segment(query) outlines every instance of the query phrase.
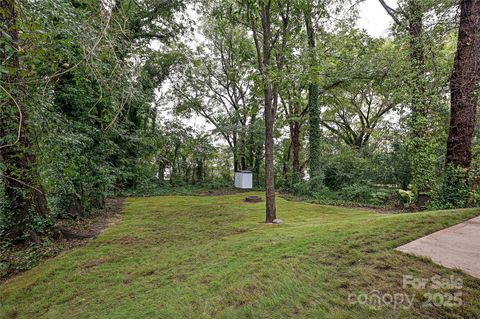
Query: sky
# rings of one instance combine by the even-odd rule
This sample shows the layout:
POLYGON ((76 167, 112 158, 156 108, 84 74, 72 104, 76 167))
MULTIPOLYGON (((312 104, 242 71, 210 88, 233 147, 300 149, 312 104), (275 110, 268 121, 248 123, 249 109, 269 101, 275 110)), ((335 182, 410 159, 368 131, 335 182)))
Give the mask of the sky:
MULTIPOLYGON (((383 37, 388 35, 388 29, 392 23, 392 19, 386 12, 378 0, 367 0, 359 6, 359 19, 357 23, 358 27, 367 30, 370 35, 374 37, 383 37)), ((388 0, 384 2, 391 7, 395 9, 397 1, 395 0, 388 0)))

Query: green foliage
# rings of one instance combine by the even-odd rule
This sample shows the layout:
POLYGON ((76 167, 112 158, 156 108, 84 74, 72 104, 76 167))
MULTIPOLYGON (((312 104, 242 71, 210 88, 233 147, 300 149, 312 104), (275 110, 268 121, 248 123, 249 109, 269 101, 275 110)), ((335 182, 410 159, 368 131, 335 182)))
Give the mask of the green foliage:
POLYGON ((8 199, 5 194, 5 190, 3 178, 0 181, 0 238, 5 238, 11 228, 15 226, 15 219, 14 212, 10 205, 12 205, 8 199))
POLYGON ((415 199, 415 194, 411 191, 400 189, 398 192, 401 199, 402 203, 405 207, 407 207, 414 203, 415 199))
POLYGON ((418 195, 424 195, 431 198, 436 185, 437 169, 436 161, 437 159, 436 148, 432 141, 426 138, 418 137, 414 137, 409 141, 408 146, 410 157, 409 156, 412 172, 412 188, 418 199, 418 195))
POLYGON ((324 204, 335 205, 369 206, 388 207, 395 207, 399 206, 399 199, 394 189, 387 188, 359 183, 346 186, 341 189, 335 191, 325 186, 319 187, 312 191, 312 188, 308 182, 305 182, 296 184, 293 190, 294 194, 302 198, 312 199, 316 202, 324 204))
POLYGON ((389 163, 391 165, 393 178, 394 182, 400 186, 400 188, 405 190, 409 188, 412 178, 411 166, 409 153, 405 144, 400 142, 398 139, 393 142, 393 152, 390 154, 389 163))
POLYGON ((303 181, 295 185, 293 189, 294 195, 312 197, 323 203, 343 203, 379 206, 399 206, 400 200, 396 188, 404 183, 408 188, 409 180, 409 165, 402 147, 394 148, 388 155, 381 152, 372 152, 366 149, 362 151, 345 146, 331 154, 332 150, 326 147, 322 151, 326 156, 322 166, 325 173, 324 187, 312 187, 309 181, 303 181), (392 158, 405 160, 403 162, 397 161, 393 163, 392 158))
POLYGON ((320 134, 320 108, 318 100, 318 86, 315 82, 309 85, 308 99, 309 121, 309 165, 310 169, 309 172, 312 179, 311 183, 313 187, 320 187, 323 182, 323 175, 321 169, 321 157, 320 149, 321 145, 320 134))
POLYGON ((350 185, 343 188, 340 193, 340 197, 344 199, 353 202, 369 203, 372 199, 372 190, 369 186, 365 185, 357 184, 352 184, 354 185, 350 185))
POLYGON ((369 166, 369 162, 366 158, 362 157, 360 153, 349 147, 343 147, 337 154, 333 154, 326 157, 323 165, 323 169, 325 173, 325 177, 324 181, 325 185, 333 190, 339 190, 345 187, 356 183, 367 182, 374 178, 374 175, 370 174, 370 169, 373 167, 369 166))
POLYGON ((467 206, 470 193, 470 185, 469 180, 466 176, 465 168, 457 167, 450 164, 446 166, 443 177, 443 181, 431 205, 431 209, 445 209, 462 208, 467 206))
MULTIPOLYGON (((106 196, 113 194, 162 194, 174 191, 171 187, 192 188, 222 188, 231 185, 233 169, 251 169, 254 173, 254 186, 264 185, 264 116, 261 105, 264 97, 265 74, 260 68, 252 30, 260 31, 259 3, 252 1, 202 1, 197 8, 201 22, 201 43, 189 44, 194 25, 186 15, 185 1, 91 1, 47 0, 30 2, 21 0, 14 3, 18 6, 16 26, 21 31, 17 51, 8 32, 0 39, 0 45, 7 58, 1 68, 0 112, 2 123, 1 145, 15 143, 19 113, 9 94, 15 97, 27 119, 22 130, 29 142, 15 149, 20 160, 29 154, 32 162, 28 172, 19 170, 11 163, 0 163, 0 172, 4 178, 0 195, 0 239, 18 226, 24 227, 22 238, 29 236, 28 231, 47 232, 57 218, 81 218, 102 207, 106 196), (50 212, 41 217, 32 209, 21 219, 15 200, 6 196, 6 172, 21 180, 28 177, 47 194, 50 212), (184 124, 199 116, 206 121, 204 128, 184 124), (16 53, 19 58, 19 67, 9 63, 16 53)), ((461 174, 449 168, 441 179, 445 138, 448 130, 448 77, 451 72, 456 35, 452 28, 452 2, 441 0, 423 1, 414 17, 423 16, 425 29, 420 37, 414 37, 401 25, 394 28, 390 39, 374 38, 354 26, 355 13, 347 3, 339 1, 330 2, 280 1, 271 7, 272 48, 268 84, 274 88, 274 102, 278 102, 275 123, 276 184, 303 196, 375 205, 394 204, 399 200, 396 188, 412 191, 416 198, 436 196, 432 207, 453 207, 478 204, 478 150, 475 154, 470 187, 461 181, 461 174), (315 21, 313 33, 307 32, 308 17, 315 21), (292 144, 293 131, 296 137, 295 157, 292 144), (422 59, 413 54, 420 48, 422 59)), ((26 195, 27 188, 16 187, 17 195, 26 195)))
POLYGON ((30 269, 36 266, 44 259, 55 255, 59 253, 60 248, 55 246, 49 241, 45 241, 40 244, 29 244, 25 246, 15 247, 4 245, 0 246, 0 278, 10 276, 30 269))
MULTIPOLYGON (((162 0, 142 4, 126 1, 111 2, 112 7, 104 7, 105 2, 88 1, 46 0, 29 3, 16 2, 17 22, 20 29, 19 50, 20 64, 17 71, 20 79, 9 88, 23 109, 22 114, 28 119, 21 132, 27 135, 31 149, 20 150, 36 157, 32 169, 39 174, 39 180, 34 180, 46 192, 51 213, 41 216, 35 213, 33 208, 19 223, 19 210, 2 199, 0 210, 0 240, 5 240, 9 229, 24 228, 26 232, 33 230, 40 234, 53 225, 53 218, 82 217, 103 206, 107 194, 119 188, 132 188, 144 180, 154 178, 157 171, 154 159, 162 136, 156 127, 155 91, 165 79, 178 56, 164 52, 156 52, 149 47, 152 37, 163 43, 177 35, 183 27, 175 16, 183 6, 183 1, 170 1, 167 6, 162 0)), ((1 145, 15 141, 16 119, 13 115, 6 136, 2 136, 1 145)), ((6 118, 4 94, 2 94, 0 114, 6 118)), ((9 172, 22 181, 24 173, 12 171, 13 165, 9 172)), ((18 111, 10 106, 10 114, 18 111)))
MULTIPOLYGON (((313 198, 322 203, 323 203, 331 201, 340 201, 342 200, 340 196, 339 197, 339 193, 331 190, 327 187, 323 186, 323 187, 318 188, 314 194, 313 192, 313 198)), ((307 194, 299 194, 302 195, 309 195, 307 194)))

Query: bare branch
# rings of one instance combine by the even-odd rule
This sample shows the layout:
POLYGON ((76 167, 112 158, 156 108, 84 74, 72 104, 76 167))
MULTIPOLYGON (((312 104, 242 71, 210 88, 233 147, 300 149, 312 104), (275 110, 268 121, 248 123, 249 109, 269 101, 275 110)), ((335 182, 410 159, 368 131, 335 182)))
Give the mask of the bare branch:
POLYGON ((18 110, 19 116, 19 120, 18 124, 17 135, 16 139, 13 143, 0 146, 0 149, 13 146, 18 143, 21 137, 21 132, 23 120, 23 114, 19 105, 15 98, 2 86, 0 84, 0 87, 9 97, 14 103, 18 110))
POLYGON ((383 6, 387 13, 388 14, 389 14, 397 25, 401 25, 402 24, 399 18, 398 18, 396 10, 395 10, 389 6, 388 6, 384 0, 379 0, 380 4, 383 6))

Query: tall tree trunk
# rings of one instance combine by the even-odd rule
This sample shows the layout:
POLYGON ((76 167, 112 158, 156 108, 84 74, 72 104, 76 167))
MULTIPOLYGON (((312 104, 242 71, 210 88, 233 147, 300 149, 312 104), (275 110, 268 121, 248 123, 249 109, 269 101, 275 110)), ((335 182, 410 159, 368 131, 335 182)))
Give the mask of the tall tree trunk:
POLYGON ((266 222, 269 223, 273 222, 276 218, 275 187, 274 174, 274 137, 275 105, 278 101, 276 92, 273 87, 270 74, 271 62, 271 29, 270 2, 266 3, 262 0, 261 19, 263 34, 262 53, 263 51, 262 69, 264 84, 264 109, 265 131, 265 166, 266 198, 266 222))
POLYGON ((180 145, 179 143, 175 143, 173 160, 172 160, 171 164, 170 177, 170 184, 171 186, 175 186, 177 181, 177 175, 181 175, 179 173, 179 168, 178 157, 180 149, 180 145))
POLYGON ((456 55, 452 75, 450 79, 451 99, 451 115, 447 147, 444 177, 440 197, 445 208, 457 208, 466 206, 470 203, 469 192, 477 186, 478 178, 473 178, 470 186, 469 170, 472 159, 472 143, 476 126, 478 99, 478 92, 480 81, 480 0, 464 1, 460 3, 461 11, 456 55))
MULTIPOLYGON (((271 83, 267 83, 264 90, 265 98, 265 107, 264 111, 265 125, 265 161, 266 195, 266 222, 272 222, 276 217, 275 191, 274 172, 274 140, 273 136, 275 112, 273 106, 273 89, 271 83)), ((270 79, 266 80, 270 82, 270 79)))
POLYGON ((260 187, 261 185, 260 172, 261 164, 263 157, 263 153, 262 148, 258 148, 256 151, 255 149, 253 165, 254 163, 253 170, 253 183, 255 187, 260 187))
POLYGON ((425 58, 425 51, 423 37, 423 10, 420 4, 419 0, 409 0, 407 9, 408 23, 408 30, 410 38, 410 49, 412 68, 412 104, 411 125, 413 137, 411 141, 410 150, 412 157, 412 183, 416 192, 416 205, 421 208, 426 206, 431 201, 431 192, 433 185, 435 176, 433 171, 435 164, 433 161, 431 138, 428 131, 428 113, 429 113, 426 95, 426 86, 425 79, 426 75, 425 58))
POLYGON ((478 102, 478 92, 480 80, 480 0, 461 0, 461 7, 460 25, 459 29, 457 49, 453 71, 450 82, 451 96, 451 113, 450 126, 447 145, 446 160, 446 165, 450 164, 465 170, 465 174, 468 170, 472 160, 472 142, 474 135, 476 124, 476 117, 478 102))
POLYGON ((247 153, 246 138, 245 134, 246 130, 246 126, 242 123, 242 128, 240 134, 239 132, 238 141, 239 147, 238 145, 239 153, 239 165, 241 170, 243 170, 252 169, 248 167, 247 160, 247 153))
MULTIPOLYGON (((425 51, 423 37, 423 30, 424 0, 408 0, 406 10, 402 12, 408 23, 406 28, 410 38, 410 50, 412 69, 412 75, 409 81, 411 82, 412 108, 410 127, 412 131, 412 137, 409 143, 409 153, 411 156, 412 180, 412 184, 416 194, 416 205, 421 208, 426 206, 431 201, 431 192, 435 178, 434 146, 428 128, 428 115, 429 113, 426 94, 427 94, 425 78, 426 78, 425 55, 425 51)), ((388 6, 385 0, 378 0, 399 27, 404 28, 404 24, 399 17, 397 11, 388 6)))
POLYGON ((239 170, 238 163, 238 159, 236 150, 234 148, 233 153, 233 166, 234 172, 237 172, 239 170))
POLYGON ((199 159, 196 164, 196 182, 202 183, 203 182, 204 172, 204 164, 203 160, 199 159))
MULTIPOLYGON (((308 87, 308 105, 307 105, 309 117, 309 157, 310 179, 315 183, 312 185, 318 185, 321 177, 320 158, 320 111, 318 103, 319 87, 313 80, 308 87)), ((304 16, 310 53, 310 63, 312 67, 315 65, 315 33, 312 21, 312 9, 310 5, 304 12, 304 16)))
MULTIPOLYGON (((5 165, 2 176, 9 209, 14 213, 14 225, 6 235, 12 239, 23 237, 28 231, 28 226, 33 214, 43 217, 47 216, 48 211, 46 198, 36 169, 36 158, 32 151, 32 146, 28 137, 27 116, 27 111, 19 100, 15 99, 15 93, 11 93, 11 97, 2 93, 2 98, 0 112, 0 154, 1 162, 5 165), (19 128, 17 140, 10 144, 4 140, 8 135, 15 134, 19 128)), ((15 71, 1 77, 4 83, 11 84, 5 90, 15 91, 12 83, 18 83, 20 79, 18 75, 20 64, 17 53, 19 48, 19 35, 18 31, 15 0, 1 0, 0 5, 0 22, 2 30, 8 34, 10 39, 5 41, 0 48, 0 56, 3 65, 15 71)), ((33 238, 37 238, 35 233, 30 233, 33 238)))

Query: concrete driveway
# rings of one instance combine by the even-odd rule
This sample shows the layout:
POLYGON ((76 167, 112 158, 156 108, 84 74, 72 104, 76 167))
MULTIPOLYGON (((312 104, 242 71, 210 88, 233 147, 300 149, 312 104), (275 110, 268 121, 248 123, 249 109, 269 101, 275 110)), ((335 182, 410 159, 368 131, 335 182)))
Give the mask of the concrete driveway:
POLYGON ((434 262, 448 268, 458 268, 475 277, 480 278, 480 216, 465 222, 434 233, 416 240, 397 248, 397 250, 419 256, 428 257, 434 262))

